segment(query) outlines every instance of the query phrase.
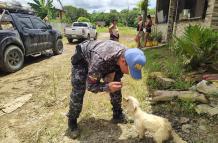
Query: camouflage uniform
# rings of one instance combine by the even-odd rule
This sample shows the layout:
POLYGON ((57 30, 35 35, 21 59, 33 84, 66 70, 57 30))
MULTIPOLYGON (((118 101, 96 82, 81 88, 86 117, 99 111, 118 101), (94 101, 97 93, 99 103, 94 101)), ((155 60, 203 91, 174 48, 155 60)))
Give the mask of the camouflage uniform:
MULTIPOLYGON (((123 75, 117 63, 118 59, 123 53, 127 48, 117 42, 112 41, 108 40, 106 41, 86 41, 76 46, 76 52, 71 60, 72 64, 72 84, 73 88, 70 97, 70 107, 68 117, 74 119, 78 118, 81 111, 82 110, 83 100, 86 88, 90 91, 95 93, 100 92, 108 91, 108 83, 99 81, 107 75, 107 74, 115 72, 115 76, 114 81, 120 81, 123 75)), ((114 118, 119 117, 122 113, 121 105, 122 95, 120 91, 115 92, 110 94, 113 113, 114 118)))

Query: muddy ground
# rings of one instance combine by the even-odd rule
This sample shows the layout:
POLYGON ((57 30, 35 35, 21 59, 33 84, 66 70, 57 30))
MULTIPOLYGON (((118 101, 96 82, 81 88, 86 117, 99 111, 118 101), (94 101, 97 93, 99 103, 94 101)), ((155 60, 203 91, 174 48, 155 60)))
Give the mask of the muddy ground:
MULTIPOLYGON (((20 108, 11 113, 0 116, 0 143, 18 143, 22 142, 26 143, 45 142, 53 142, 57 143, 64 142, 66 143, 71 142, 99 143, 106 142, 122 142, 126 143, 143 142, 151 142, 151 140, 148 136, 145 140, 140 141, 135 130, 130 123, 125 125, 121 124, 115 125, 109 122, 112 114, 109 96, 104 93, 94 94, 86 91, 83 110, 79 119, 79 123, 82 134, 77 140, 73 140, 66 135, 67 129, 67 121, 66 114, 68 110, 68 105, 69 95, 71 91, 70 79, 71 73, 71 65, 70 60, 75 48, 75 44, 68 44, 64 39, 64 51, 62 55, 55 56, 49 55, 45 55, 34 58, 27 57, 24 68, 17 72, 12 74, 5 74, 0 71, 0 104, 6 104, 23 95, 32 94, 32 98, 20 108)), ((179 124, 180 116, 174 118, 175 116, 163 115, 169 118, 180 135, 190 142, 212 142, 216 143, 218 138, 218 132, 217 134, 218 125, 214 121, 211 125, 207 117, 203 117, 199 120, 207 125, 201 125, 201 128, 198 127, 198 120, 189 119, 189 124, 193 124, 188 133, 184 133, 181 129, 181 124, 179 124)), ((130 82, 123 90, 125 95, 131 93, 131 88, 136 88, 131 85, 131 80, 124 76, 124 80, 130 82)), ((99 39, 108 39, 108 34, 99 34, 99 39)), ((152 110, 148 102, 147 105, 144 109, 152 110)), ((128 41, 130 37, 122 37, 124 41, 128 41)), ((140 82, 140 86, 145 86, 145 83, 140 82)), ((145 89, 144 93, 146 96, 146 87, 142 87, 145 89)))

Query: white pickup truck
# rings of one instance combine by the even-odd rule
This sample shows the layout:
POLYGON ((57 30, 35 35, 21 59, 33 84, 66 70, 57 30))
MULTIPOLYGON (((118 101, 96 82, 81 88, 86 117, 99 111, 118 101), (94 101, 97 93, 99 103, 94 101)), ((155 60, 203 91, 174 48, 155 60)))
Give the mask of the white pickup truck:
POLYGON ((97 39, 97 34, 96 27, 91 25, 90 23, 86 22, 74 22, 71 27, 65 27, 64 32, 64 33, 67 38, 69 43, 72 43, 74 39, 81 40, 88 40, 92 38, 95 40, 97 39))

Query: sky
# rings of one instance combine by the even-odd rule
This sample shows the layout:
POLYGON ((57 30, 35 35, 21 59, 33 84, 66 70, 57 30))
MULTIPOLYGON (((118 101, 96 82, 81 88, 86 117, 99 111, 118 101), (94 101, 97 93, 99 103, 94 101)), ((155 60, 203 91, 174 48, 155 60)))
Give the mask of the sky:
MULTIPOLYGON (((141 0, 61 0, 63 5, 72 5, 76 7, 83 8, 87 10, 89 12, 97 11, 98 12, 109 12, 111 8, 112 9, 115 9, 119 11, 123 9, 127 9, 129 6, 129 10, 137 6, 135 5, 141 0)), ((24 5, 27 5, 28 2, 33 2, 33 0, 16 0, 17 1, 24 5)), ((156 0, 151 0, 149 7, 152 8, 154 8, 156 5, 156 0)), ((53 0, 54 5, 58 8, 60 8, 60 6, 57 0, 53 0)), ((0 1, 2 1, 11 2, 15 0, 1 0, 0 1)))

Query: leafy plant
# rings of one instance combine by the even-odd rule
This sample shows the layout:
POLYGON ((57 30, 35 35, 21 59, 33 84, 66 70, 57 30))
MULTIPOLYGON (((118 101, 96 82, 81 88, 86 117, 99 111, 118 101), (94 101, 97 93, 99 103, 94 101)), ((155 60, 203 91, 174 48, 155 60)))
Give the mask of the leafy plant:
POLYGON ((87 12, 88 11, 82 8, 77 8, 73 6, 69 5, 65 6, 64 7, 65 13, 63 18, 62 21, 63 22, 67 23, 71 23, 77 21, 79 17, 83 17, 90 18, 90 14, 87 12))
MULTIPOLYGON (((185 90, 189 89, 192 85, 193 83, 189 81, 184 80, 185 70, 183 67, 183 65, 179 59, 171 52, 166 48, 161 48, 163 49, 155 49, 147 50, 145 53, 147 60, 145 67, 146 73, 147 71, 149 75, 154 72, 159 72, 166 76, 167 77, 175 80, 175 82, 171 87, 167 87, 167 89, 174 90, 185 90)), ((148 84, 149 89, 164 89, 166 88, 161 86, 163 85, 159 85, 158 81, 155 80, 151 78, 150 77, 147 81, 147 86, 148 84)))
POLYGON ((53 0, 33 0, 34 3, 28 3, 35 12, 36 12, 37 16, 38 16, 43 19, 47 16, 50 18, 53 18, 56 13, 54 9, 54 8, 53 4, 52 6, 53 0))
POLYGON ((145 10, 146 6, 147 8, 150 1, 148 0, 142 0, 140 1, 139 1, 137 5, 138 5, 138 6, 141 10, 145 10))
POLYGON ((160 42, 162 41, 162 32, 157 32, 155 31, 151 33, 150 37, 154 40, 160 42))
POLYGON ((185 30, 184 35, 180 38, 179 38, 175 36, 173 42, 171 46, 171 48, 182 60, 184 64, 189 65, 193 68, 198 68, 201 64, 205 63, 206 64, 211 62, 215 60, 218 56, 218 32, 213 31, 211 28, 204 28, 198 25, 193 26, 189 25, 185 30))
POLYGON ((150 36, 150 38, 151 36, 153 40, 160 42, 162 41, 162 32, 157 30, 157 26, 156 28, 155 26, 150 36))
POLYGON ((84 17, 79 17, 77 21, 80 22, 90 22, 90 20, 88 18, 84 17))

